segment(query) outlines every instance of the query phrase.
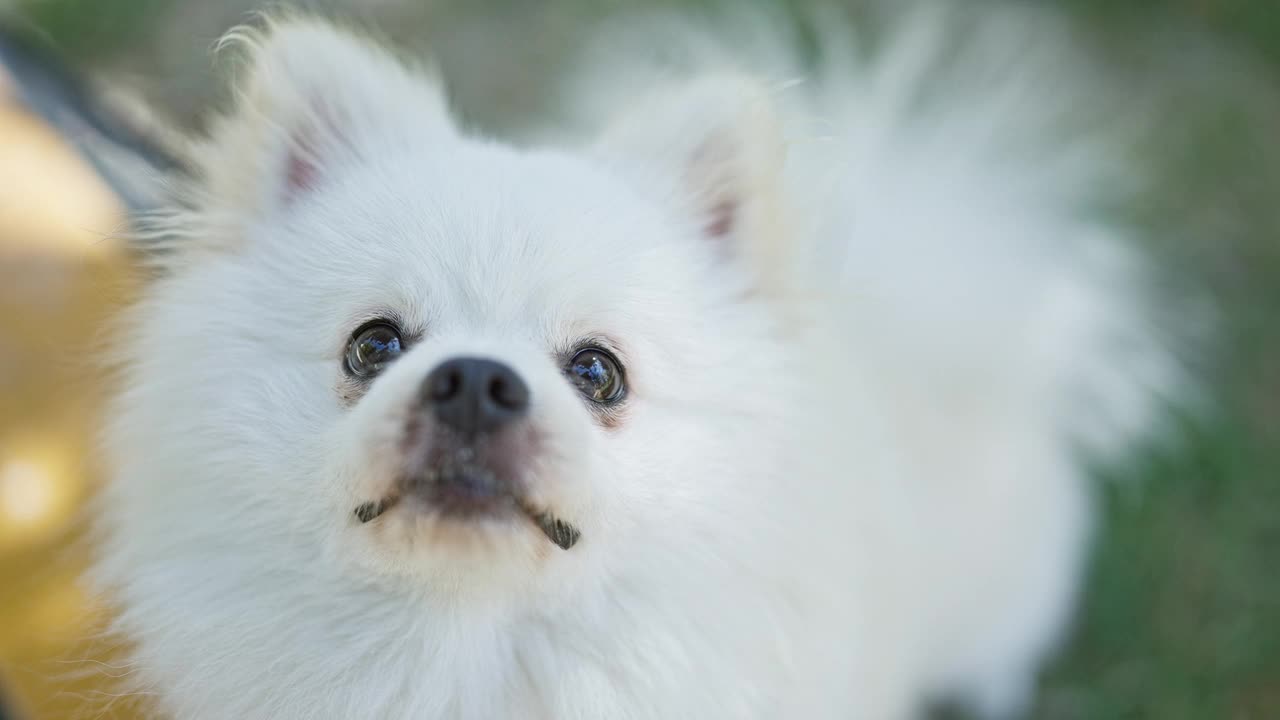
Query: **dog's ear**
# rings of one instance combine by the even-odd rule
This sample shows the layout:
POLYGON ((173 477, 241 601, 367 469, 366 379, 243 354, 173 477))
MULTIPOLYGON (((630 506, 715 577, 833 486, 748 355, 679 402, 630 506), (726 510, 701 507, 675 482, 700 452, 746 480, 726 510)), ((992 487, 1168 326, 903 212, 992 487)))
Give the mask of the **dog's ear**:
POLYGON ((269 24, 265 30, 241 30, 230 33, 220 44, 245 51, 244 77, 235 84, 235 107, 213 127, 199 162, 210 199, 233 214, 258 218, 288 209, 346 165, 371 160, 377 153, 394 153, 400 148, 436 135, 454 133, 441 87, 433 74, 407 64, 361 36, 312 19, 289 19, 269 24))
POLYGON ((667 194, 662 200, 674 202, 706 241, 711 242, 724 257, 746 261, 764 281, 778 271, 785 245, 781 186, 785 145, 770 92, 755 81, 736 75, 715 75, 642 96, 628 107, 625 114, 608 127, 599 142, 598 151, 627 173, 638 167, 642 184, 667 194))

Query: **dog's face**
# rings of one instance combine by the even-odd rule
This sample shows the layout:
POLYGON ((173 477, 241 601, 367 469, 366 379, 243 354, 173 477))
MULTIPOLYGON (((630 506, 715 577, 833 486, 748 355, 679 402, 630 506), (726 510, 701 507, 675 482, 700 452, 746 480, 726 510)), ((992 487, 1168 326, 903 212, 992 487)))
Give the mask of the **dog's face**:
POLYGON ((447 116, 439 89, 352 39, 306 25, 280 29, 259 48, 242 105, 215 130, 204 152, 204 190, 177 224, 189 238, 142 308, 142 325, 130 346, 131 384, 115 435, 124 473, 153 476, 120 492, 161 495, 170 521, 168 541, 204 548, 226 537, 256 556, 309 562, 316 574, 353 582, 371 579, 450 596, 496 587, 529 592, 564 593, 637 562, 660 565, 681 552, 714 555, 739 542, 761 508, 786 374, 767 275, 770 151, 757 99, 728 81, 653 101, 655 114, 618 123, 598 141, 576 152, 522 151, 466 137, 447 116))

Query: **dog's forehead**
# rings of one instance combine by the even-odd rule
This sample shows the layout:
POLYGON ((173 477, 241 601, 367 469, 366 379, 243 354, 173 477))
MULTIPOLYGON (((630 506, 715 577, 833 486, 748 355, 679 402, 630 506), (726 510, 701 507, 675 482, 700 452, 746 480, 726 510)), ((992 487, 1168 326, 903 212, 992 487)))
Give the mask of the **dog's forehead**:
MULTIPOLYGON (((326 219, 345 226, 334 238, 339 261, 362 275, 360 285, 393 287, 398 301, 420 307, 434 321, 480 325, 500 324, 526 327, 567 317, 589 324, 591 314, 618 314, 671 285, 673 278, 660 269, 672 259, 659 260, 667 231, 660 213, 629 191, 625 184, 580 160, 552 153, 529 153, 484 147, 430 158, 405 156, 352 178, 352 186, 360 188, 357 204, 340 211, 331 203, 319 204, 326 219)), ((338 192, 335 197, 352 198, 351 192, 338 192)))

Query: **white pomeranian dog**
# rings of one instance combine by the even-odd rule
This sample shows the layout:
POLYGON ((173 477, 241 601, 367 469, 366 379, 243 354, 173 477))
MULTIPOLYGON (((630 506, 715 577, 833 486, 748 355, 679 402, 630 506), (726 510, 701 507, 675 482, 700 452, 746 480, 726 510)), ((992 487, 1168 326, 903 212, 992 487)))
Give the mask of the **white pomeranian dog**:
POLYGON ((103 538, 95 578, 119 607, 118 629, 131 640, 134 690, 154 695, 158 714, 180 720, 354 718, 914 718, 937 700, 954 699, 991 718, 1026 713, 1039 666, 1061 637, 1073 605, 1090 529, 1087 459, 1112 456, 1148 432, 1171 368, 1148 313, 1143 264, 1096 203, 1130 187, 1114 144, 1123 124, 1091 125, 1081 108, 1101 107, 1085 63, 1036 22, 997 13, 961 34, 957 12, 896 14, 866 46, 834 15, 816 15, 807 36, 772 18, 628 22, 619 34, 603 30, 561 106, 567 117, 533 143, 502 142, 458 126, 435 74, 325 22, 291 17, 230 36, 246 58, 234 105, 197 144, 193 176, 176 178, 172 209, 148 227, 162 264, 123 340, 123 385, 106 434, 111 481, 102 498, 103 538))

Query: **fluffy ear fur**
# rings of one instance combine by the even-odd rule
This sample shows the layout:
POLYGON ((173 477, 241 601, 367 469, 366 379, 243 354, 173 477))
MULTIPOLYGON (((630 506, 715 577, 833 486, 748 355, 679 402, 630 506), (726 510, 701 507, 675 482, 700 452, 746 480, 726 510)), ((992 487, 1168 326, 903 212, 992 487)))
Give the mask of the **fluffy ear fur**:
POLYGON ((784 156, 783 136, 770 94, 755 81, 736 75, 714 75, 671 89, 651 93, 632 104, 628 113, 613 123, 600 140, 599 151, 623 167, 638 167, 647 171, 642 181, 675 196, 676 204, 685 210, 703 238, 715 244, 724 257, 746 261, 764 285, 778 278, 786 242, 782 235, 784 206, 781 185, 784 156))
POLYGON ((442 90, 433 75, 406 64, 361 37, 314 20, 290 19, 268 24, 265 30, 234 30, 219 45, 245 47, 247 73, 237 85, 235 108, 214 126, 199 160, 206 201, 235 217, 260 218, 285 211, 345 166, 453 131, 442 90))

